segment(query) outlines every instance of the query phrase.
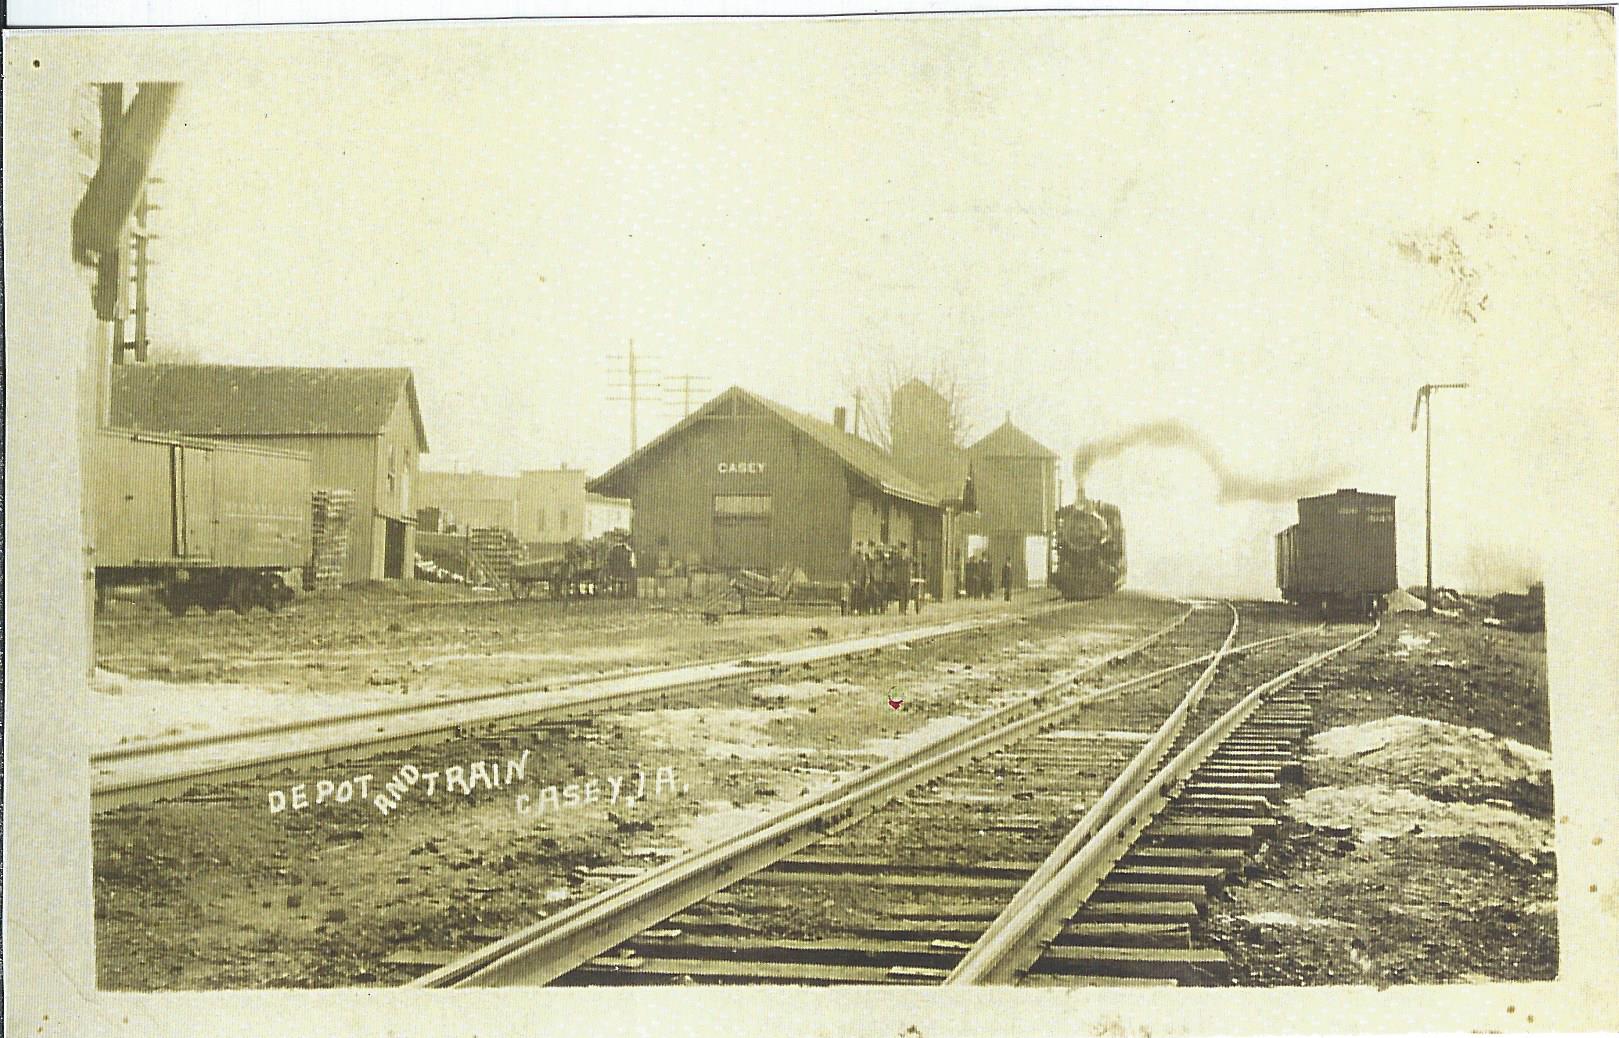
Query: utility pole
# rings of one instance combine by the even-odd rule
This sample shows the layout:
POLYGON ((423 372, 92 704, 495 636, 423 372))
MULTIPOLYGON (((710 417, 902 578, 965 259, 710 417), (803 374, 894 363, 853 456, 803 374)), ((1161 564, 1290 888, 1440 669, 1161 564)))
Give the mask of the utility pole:
POLYGON ((120 358, 125 349, 132 349, 136 362, 147 362, 149 344, 148 321, 149 306, 148 275, 153 262, 149 254, 149 243, 159 237, 151 232, 148 219, 150 213, 161 208, 149 201, 149 184, 163 182, 159 177, 148 177, 134 212, 135 223, 131 235, 134 299, 133 305, 134 329, 134 341, 120 350, 120 358))
POLYGON ((1469 387, 1464 383, 1424 384, 1418 390, 1412 418, 1411 431, 1416 431, 1419 414, 1425 414, 1425 523, 1426 587, 1425 612, 1431 614, 1434 608, 1433 575, 1432 500, 1432 394, 1439 389, 1464 389, 1469 387))
POLYGON ((642 386, 641 378, 644 373, 641 363, 642 358, 637 355, 634 345, 633 339, 629 339, 627 354, 611 354, 611 360, 627 362, 627 384, 612 387, 619 390, 627 391, 627 397, 614 397, 609 399, 628 402, 630 409, 630 454, 635 453, 639 446, 638 427, 638 409, 642 386))
MULTIPOLYGON (((110 361, 114 364, 122 363, 125 323, 127 317, 129 276, 125 265, 125 246, 127 239, 125 228, 120 227, 110 249, 100 254, 97 261, 99 297, 97 301, 98 316, 110 323, 111 339, 110 361)), ((98 83, 101 121, 99 153, 104 163, 118 145, 118 134, 125 111, 123 82, 98 83)), ((98 394, 99 424, 106 424, 108 410, 107 385, 101 384, 98 394)), ((104 384, 107 377, 104 370, 109 359, 100 359, 98 363, 98 377, 104 384)))
POLYGON ((665 384, 678 384, 678 393, 681 398, 682 410, 682 418, 689 416, 692 409, 692 399, 694 391, 699 393, 706 392, 706 388, 702 383, 707 382, 704 376, 689 374, 666 376, 665 384))

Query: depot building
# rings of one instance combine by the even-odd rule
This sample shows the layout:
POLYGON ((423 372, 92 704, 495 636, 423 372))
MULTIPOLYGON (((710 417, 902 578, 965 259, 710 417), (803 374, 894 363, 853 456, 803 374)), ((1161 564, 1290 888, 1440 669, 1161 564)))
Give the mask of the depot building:
POLYGON ((890 454, 845 430, 841 408, 830 423, 801 413, 737 387, 731 387, 587 485, 590 492, 628 499, 633 503, 632 534, 642 572, 750 570, 769 575, 791 564, 813 581, 840 582, 847 578, 851 545, 858 541, 910 545, 934 596, 941 594, 945 502, 903 472, 890 454))

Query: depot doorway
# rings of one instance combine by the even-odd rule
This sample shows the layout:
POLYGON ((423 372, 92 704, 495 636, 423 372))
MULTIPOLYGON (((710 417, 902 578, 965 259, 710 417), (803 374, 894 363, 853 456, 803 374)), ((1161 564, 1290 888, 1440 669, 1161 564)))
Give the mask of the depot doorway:
POLYGON ((745 569, 769 575, 772 565, 771 540, 772 498, 767 494, 728 494, 714 496, 714 535, 717 560, 721 568, 729 570, 745 569))

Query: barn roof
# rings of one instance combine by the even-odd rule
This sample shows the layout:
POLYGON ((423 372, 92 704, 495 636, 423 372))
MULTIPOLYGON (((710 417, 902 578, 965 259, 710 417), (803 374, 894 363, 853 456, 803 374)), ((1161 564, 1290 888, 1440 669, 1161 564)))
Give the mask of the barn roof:
POLYGON ((986 457, 1011 457, 1055 459, 1059 456, 1013 424, 1009 417, 1004 423, 967 448, 970 453, 986 457))
POLYGON ((125 364, 112 367, 111 424, 155 432, 210 436, 296 436, 377 435, 386 426, 402 394, 407 398, 421 452, 427 451, 427 440, 410 368, 315 367, 282 367, 204 364, 125 364))
POLYGON ((931 507, 940 507, 940 499, 901 471, 891 455, 871 443, 822 421, 738 387, 734 385, 586 485, 589 491, 607 493, 622 493, 622 478, 665 444, 683 433, 697 422, 728 408, 734 400, 746 402, 779 419, 838 457, 845 466, 886 494, 931 507))

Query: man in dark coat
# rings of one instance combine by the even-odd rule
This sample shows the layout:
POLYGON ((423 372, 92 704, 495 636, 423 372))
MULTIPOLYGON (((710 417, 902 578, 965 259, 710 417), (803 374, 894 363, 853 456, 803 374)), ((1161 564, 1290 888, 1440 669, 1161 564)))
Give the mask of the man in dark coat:
POLYGON ((906 542, 900 541, 893 563, 896 597, 898 602, 900 615, 906 613, 912 599, 912 586, 911 582, 913 567, 912 555, 906 542))
POLYGON ((1012 579, 1012 569, 1009 556, 1002 565, 1001 577, 1004 599, 1007 603, 1011 601, 1012 579))
POLYGON ((886 612, 890 568, 886 545, 874 543, 871 562, 871 602, 876 613, 886 612))

